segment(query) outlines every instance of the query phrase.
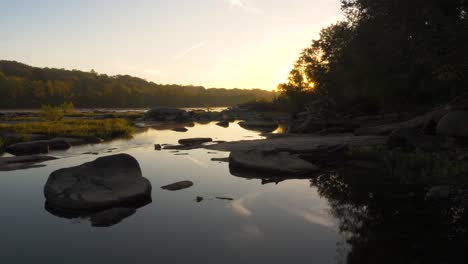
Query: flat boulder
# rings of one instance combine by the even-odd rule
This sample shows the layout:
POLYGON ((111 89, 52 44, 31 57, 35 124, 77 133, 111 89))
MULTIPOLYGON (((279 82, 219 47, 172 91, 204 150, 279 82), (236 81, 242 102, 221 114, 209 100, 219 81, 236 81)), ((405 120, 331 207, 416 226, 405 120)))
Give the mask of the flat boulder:
POLYGON ((75 211, 96 211, 127 204, 140 203, 142 201, 151 199, 151 184, 146 178, 142 177, 142 173, 139 165, 136 159, 127 154, 119 154, 99 158, 94 161, 90 162, 74 167, 57 170, 50 175, 44 187, 44 193, 46 200, 46 206, 56 210, 75 211))
POLYGON ((189 181, 181 181, 179 182, 178 182, 164 186, 161 187, 161 189, 162 189, 170 191, 175 191, 189 188, 193 186, 194 184, 193 182, 189 181))
POLYGON ((318 171, 318 167, 317 166, 298 157, 287 152, 277 152, 254 150, 247 151, 232 151, 229 158, 230 167, 235 167, 240 169, 254 171, 260 173, 269 173, 280 176, 303 175, 318 171))
POLYGON ((188 138, 186 139, 181 139, 177 142, 181 145, 197 145, 210 142, 214 141, 211 139, 213 138, 188 138))
POLYGON ((440 119, 437 125, 437 134, 445 136, 464 137, 468 137, 468 111, 454 111, 450 112, 440 119))

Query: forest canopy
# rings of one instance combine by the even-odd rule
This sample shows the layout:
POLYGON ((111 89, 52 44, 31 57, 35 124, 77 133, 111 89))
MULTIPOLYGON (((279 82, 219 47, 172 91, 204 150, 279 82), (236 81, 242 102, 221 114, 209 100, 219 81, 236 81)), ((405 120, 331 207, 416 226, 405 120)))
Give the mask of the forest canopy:
POLYGON ((281 100, 290 102, 300 108, 308 102, 325 97, 334 99, 338 111, 369 113, 422 110, 446 102, 452 98, 468 91, 468 0, 342 0, 341 4, 345 19, 322 30, 318 39, 313 40, 311 45, 303 50, 289 75, 289 81, 278 86, 281 100))
POLYGON ((104 74, 99 74, 94 71, 86 72, 75 70, 70 70, 32 67, 24 64, 12 61, 0 61, 0 108, 35 108, 44 105, 59 105, 65 102, 72 102, 75 107, 103 107, 118 108, 139 107, 143 108, 161 106, 183 107, 230 106, 256 100, 272 100, 276 93, 259 89, 233 89, 215 88, 207 89, 201 86, 185 86, 173 84, 159 84, 147 81, 143 79, 126 75, 109 76, 104 74))

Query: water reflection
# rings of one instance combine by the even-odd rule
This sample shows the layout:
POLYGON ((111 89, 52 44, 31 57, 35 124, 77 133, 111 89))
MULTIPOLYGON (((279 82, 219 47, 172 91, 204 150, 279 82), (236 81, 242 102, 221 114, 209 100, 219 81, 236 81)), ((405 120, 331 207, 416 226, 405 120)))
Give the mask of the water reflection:
POLYGON ((454 201, 436 202, 425 200, 425 190, 419 185, 403 184, 399 181, 371 171, 361 171, 341 170, 326 174, 311 180, 312 186, 318 187, 319 194, 327 198, 331 207, 331 212, 338 220, 341 233, 346 235, 350 250, 347 263, 467 263, 467 255, 466 251, 468 239, 466 230, 468 217, 463 205, 454 201))
POLYGON ((93 212, 76 212, 61 210, 51 206, 46 202, 44 207, 46 211, 53 215, 61 218, 70 219, 76 219, 89 221, 93 227, 109 227, 117 224, 136 213, 138 209, 139 209, 151 203, 152 201, 150 197, 148 199, 142 200, 137 203, 127 204, 123 204, 119 206, 115 207, 108 208, 104 210, 93 212))

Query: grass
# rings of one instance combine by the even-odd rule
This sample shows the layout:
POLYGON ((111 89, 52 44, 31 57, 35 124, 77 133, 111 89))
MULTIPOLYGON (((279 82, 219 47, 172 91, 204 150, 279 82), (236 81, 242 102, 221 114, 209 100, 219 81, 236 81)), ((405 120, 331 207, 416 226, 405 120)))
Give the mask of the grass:
POLYGON ((53 137, 78 137, 82 138, 95 137, 101 138, 105 140, 121 137, 129 137, 134 131, 134 129, 129 121, 122 119, 87 120, 77 120, 69 119, 71 120, 51 121, 45 121, 14 124, 0 124, 0 130, 11 131, 20 134, 41 134, 53 137))

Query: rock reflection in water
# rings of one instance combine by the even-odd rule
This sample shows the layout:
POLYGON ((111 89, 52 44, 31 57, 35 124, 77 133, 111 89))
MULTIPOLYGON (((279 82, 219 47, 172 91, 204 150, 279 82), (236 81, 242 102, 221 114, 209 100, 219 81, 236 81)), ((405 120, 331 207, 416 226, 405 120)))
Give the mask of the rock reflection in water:
POLYGON ((468 243, 467 229, 468 217, 463 205, 456 200, 432 201, 425 200, 425 189, 419 184, 403 184, 396 179, 370 171, 341 170, 336 172, 325 174, 311 180, 311 184, 317 188, 320 195, 328 199, 331 207, 331 212, 339 221, 340 230, 347 238, 350 248, 350 252, 347 258, 349 263, 467 263, 466 250, 468 243))
POLYGON ((85 219, 90 221, 92 227, 109 227, 117 224, 136 213, 138 209, 144 207, 152 202, 151 198, 137 202, 130 204, 123 204, 117 207, 108 208, 103 210, 98 211, 78 212, 69 211, 55 208, 51 206, 46 202, 45 206, 45 210, 55 216, 67 219, 85 219))
POLYGON ((296 175, 286 175, 270 173, 266 173, 258 171, 241 168, 237 166, 230 164, 229 167, 230 174, 237 177, 248 179, 259 179, 263 185, 266 184, 273 183, 277 184, 286 180, 303 179, 309 179, 317 176, 316 174, 296 175))

